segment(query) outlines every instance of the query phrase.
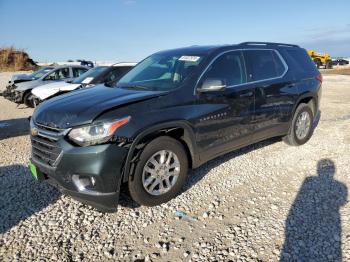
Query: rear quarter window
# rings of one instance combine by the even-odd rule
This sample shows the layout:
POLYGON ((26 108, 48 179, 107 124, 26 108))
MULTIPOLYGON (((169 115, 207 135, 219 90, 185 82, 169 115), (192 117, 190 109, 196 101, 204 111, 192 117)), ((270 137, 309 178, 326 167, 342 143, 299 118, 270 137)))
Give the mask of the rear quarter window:
POLYGON ((313 77, 318 74, 318 71, 314 63, 310 57, 307 53, 306 50, 300 48, 296 48, 294 49, 286 49, 285 52, 291 65, 292 70, 299 76, 304 77, 302 78, 309 77, 313 77))

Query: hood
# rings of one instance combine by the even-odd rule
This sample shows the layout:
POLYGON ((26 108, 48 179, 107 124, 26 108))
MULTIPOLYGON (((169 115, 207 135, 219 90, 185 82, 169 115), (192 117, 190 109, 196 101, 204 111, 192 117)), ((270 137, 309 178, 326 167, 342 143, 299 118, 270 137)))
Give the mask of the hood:
POLYGON ((43 82, 39 80, 34 80, 32 81, 28 81, 24 82, 16 83, 16 89, 19 91, 24 91, 30 89, 31 89, 38 86, 43 84, 43 82))
POLYGON ((70 91, 74 90, 80 86, 80 84, 72 84, 62 81, 60 82, 56 82, 39 86, 33 89, 32 92, 34 95, 42 100, 46 99, 46 98, 50 97, 55 94, 62 91, 70 91))
POLYGON ((75 126, 92 123, 94 119, 109 110, 113 109, 133 103, 157 97, 165 92, 141 91, 107 87, 103 85, 99 85, 92 88, 83 89, 73 92, 48 100, 40 105, 33 113, 33 119, 35 123, 39 123, 48 126, 63 129, 75 126))
POLYGON ((14 74, 16 75, 12 75, 12 77, 10 79, 9 83, 17 83, 27 81, 32 81, 32 79, 29 74, 14 74))
POLYGON ((21 80, 29 80, 27 79, 31 80, 30 75, 28 74, 15 74, 14 76, 13 74, 10 80, 10 81, 21 80))

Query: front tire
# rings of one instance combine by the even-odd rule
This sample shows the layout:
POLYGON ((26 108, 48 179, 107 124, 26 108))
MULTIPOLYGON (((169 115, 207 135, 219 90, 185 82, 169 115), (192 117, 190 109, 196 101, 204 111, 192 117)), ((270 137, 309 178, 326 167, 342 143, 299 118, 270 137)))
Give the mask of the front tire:
POLYGON ((294 114, 292 122, 288 133, 283 139, 288 145, 297 146, 299 146, 305 144, 311 137, 313 133, 314 128, 313 123, 314 117, 313 112, 309 105, 304 103, 301 103, 297 108, 294 114))
POLYGON ((186 180, 188 169, 188 160, 186 152, 182 144, 178 141, 169 137, 164 136, 155 139, 147 145, 141 154, 135 169, 134 175, 129 177, 128 185, 130 194, 134 201, 141 205, 150 206, 158 205, 164 203, 177 196, 186 180))
POLYGON ((29 107, 33 108, 34 106, 33 100, 33 96, 31 92, 31 90, 30 90, 26 92, 23 97, 23 103, 28 107, 29 107))

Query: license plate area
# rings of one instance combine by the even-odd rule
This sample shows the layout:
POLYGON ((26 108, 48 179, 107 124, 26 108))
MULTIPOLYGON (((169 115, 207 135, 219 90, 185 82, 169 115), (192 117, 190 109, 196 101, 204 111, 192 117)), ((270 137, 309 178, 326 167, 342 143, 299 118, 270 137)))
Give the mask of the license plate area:
POLYGON ((38 181, 44 180, 45 178, 44 176, 31 161, 29 161, 28 166, 28 168, 33 178, 38 181))

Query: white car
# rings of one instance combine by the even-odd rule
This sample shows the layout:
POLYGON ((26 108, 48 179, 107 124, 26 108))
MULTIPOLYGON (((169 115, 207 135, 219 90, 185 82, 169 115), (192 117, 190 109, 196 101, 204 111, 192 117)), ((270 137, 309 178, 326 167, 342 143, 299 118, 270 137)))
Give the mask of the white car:
POLYGON ((61 66, 45 68, 35 72, 29 76, 16 76, 11 79, 6 89, 3 93, 3 97, 18 104, 24 103, 27 107, 34 107, 33 100, 31 91, 35 88, 44 85, 51 83, 65 81, 72 81, 79 76, 89 70, 87 67, 72 65, 65 66, 61 66))
POLYGON ((69 82, 60 82, 52 83, 40 86, 32 90, 34 104, 37 105, 43 101, 64 93, 72 91, 81 88, 86 87, 90 87, 99 84, 106 83, 110 85, 114 84, 133 67, 137 64, 135 63, 119 63, 111 66, 100 66, 93 68, 81 75, 73 81, 69 82))

